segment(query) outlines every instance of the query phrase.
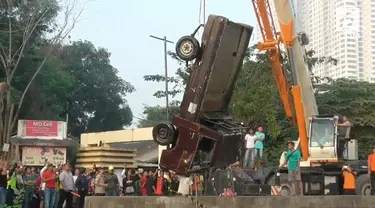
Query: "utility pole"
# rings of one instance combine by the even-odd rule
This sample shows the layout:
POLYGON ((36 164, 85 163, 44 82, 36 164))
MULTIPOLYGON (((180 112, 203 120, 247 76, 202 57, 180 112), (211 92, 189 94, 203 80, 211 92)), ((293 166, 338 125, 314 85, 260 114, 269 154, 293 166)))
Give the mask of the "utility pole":
POLYGON ((169 103, 168 86, 168 75, 167 58, 168 54, 167 53, 167 43, 171 43, 174 44, 174 42, 167 40, 167 38, 165 35, 164 38, 157 37, 152 35, 150 35, 150 37, 155 39, 160 40, 164 42, 164 58, 165 76, 165 90, 166 108, 166 121, 169 121, 169 103))

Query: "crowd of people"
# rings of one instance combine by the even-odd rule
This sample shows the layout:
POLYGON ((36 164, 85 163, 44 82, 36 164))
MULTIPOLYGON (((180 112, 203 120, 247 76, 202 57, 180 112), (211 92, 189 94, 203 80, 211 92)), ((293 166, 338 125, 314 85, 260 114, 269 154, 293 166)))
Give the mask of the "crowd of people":
MULTIPOLYGON (((198 193, 200 196, 203 192, 203 183, 204 181, 202 176, 189 177, 179 176, 172 172, 164 172, 161 170, 157 169, 154 171, 150 170, 146 171, 142 169, 132 170, 130 169, 126 171, 125 168, 121 175, 123 177, 122 182, 123 185, 122 190, 122 194, 126 196, 165 196, 186 195, 198 193)), ((96 179, 97 182, 99 179, 96 179)))
POLYGON ((124 169, 120 176, 115 175, 113 166, 106 168, 93 166, 95 167, 88 169, 81 168, 73 170, 69 163, 58 165, 56 166, 46 161, 46 165, 40 169, 29 167, 22 167, 21 163, 14 164, 10 169, 10 164, 4 162, 0 163, 0 208, 4 207, 13 206, 28 208, 40 207, 41 208, 71 208, 75 207, 80 208, 84 206, 85 197, 90 195, 99 196, 168 196, 196 194, 201 195, 203 194, 204 181, 202 176, 178 176, 172 172, 164 172, 158 169, 154 171, 150 170, 136 169, 124 169))

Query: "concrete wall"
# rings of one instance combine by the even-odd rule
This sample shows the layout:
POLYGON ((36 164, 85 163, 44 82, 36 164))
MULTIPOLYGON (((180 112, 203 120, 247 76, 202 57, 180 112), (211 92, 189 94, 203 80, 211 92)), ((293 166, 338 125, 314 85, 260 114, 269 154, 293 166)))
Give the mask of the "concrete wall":
POLYGON ((144 128, 134 129, 125 130, 111 131, 104 132, 92 133, 81 134, 80 143, 82 148, 83 147, 88 147, 91 145, 96 145, 101 141, 108 144, 111 143, 122 142, 143 141, 153 140, 152 135, 152 127, 148 128, 144 128))
MULTIPOLYGON (((199 197, 198 200, 206 208, 237 208, 249 207, 272 208, 280 207, 281 208, 328 208, 357 208, 374 207, 375 203, 375 197, 367 196, 317 196, 295 197, 276 197, 278 196, 262 197, 257 197, 199 197)), ((166 208, 196 208, 195 204, 191 200, 184 197, 87 197, 86 199, 85 208, 166 208)))

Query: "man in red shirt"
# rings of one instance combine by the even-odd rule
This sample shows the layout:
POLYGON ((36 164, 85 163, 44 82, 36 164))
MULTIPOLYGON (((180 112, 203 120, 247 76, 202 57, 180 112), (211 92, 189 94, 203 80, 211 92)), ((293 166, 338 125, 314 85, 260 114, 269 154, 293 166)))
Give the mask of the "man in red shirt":
POLYGON ((156 182, 155 195, 160 196, 164 195, 163 194, 164 180, 164 175, 163 171, 159 171, 158 176, 156 182))
POLYGON ((147 196, 147 186, 148 176, 147 178, 148 174, 146 170, 143 174, 143 176, 140 180, 140 194, 143 196, 147 196))
POLYGON ((54 165, 49 163, 48 168, 43 174, 42 177, 43 182, 45 182, 44 198, 45 204, 45 208, 54 208, 55 203, 56 199, 56 174, 54 171, 54 165))

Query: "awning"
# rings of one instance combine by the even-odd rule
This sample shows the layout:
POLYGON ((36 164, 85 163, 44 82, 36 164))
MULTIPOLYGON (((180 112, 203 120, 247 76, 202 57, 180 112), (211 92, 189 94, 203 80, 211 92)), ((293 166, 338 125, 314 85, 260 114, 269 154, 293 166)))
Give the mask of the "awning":
POLYGON ((14 145, 27 146, 40 146, 59 147, 73 147, 77 148, 79 147, 79 143, 74 140, 70 138, 62 139, 64 140, 54 139, 45 139, 31 138, 26 139, 17 137, 14 137, 10 139, 10 143, 14 145))

